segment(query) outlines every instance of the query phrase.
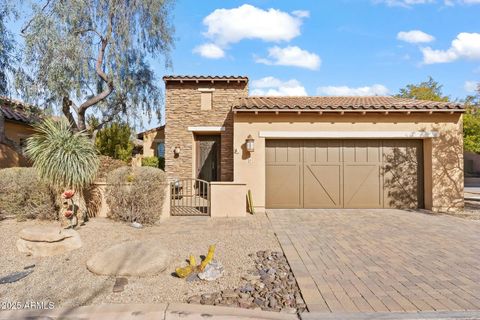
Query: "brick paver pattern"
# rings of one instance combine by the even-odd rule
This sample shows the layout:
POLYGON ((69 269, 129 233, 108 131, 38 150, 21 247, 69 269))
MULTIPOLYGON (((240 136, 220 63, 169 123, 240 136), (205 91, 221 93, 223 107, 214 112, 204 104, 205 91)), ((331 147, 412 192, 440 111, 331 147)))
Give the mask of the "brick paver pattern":
POLYGON ((329 312, 402 312, 480 310, 480 223, 450 216, 442 216, 398 210, 353 210, 319 209, 315 210, 267 210, 269 218, 296 277, 302 293, 310 311, 329 312))

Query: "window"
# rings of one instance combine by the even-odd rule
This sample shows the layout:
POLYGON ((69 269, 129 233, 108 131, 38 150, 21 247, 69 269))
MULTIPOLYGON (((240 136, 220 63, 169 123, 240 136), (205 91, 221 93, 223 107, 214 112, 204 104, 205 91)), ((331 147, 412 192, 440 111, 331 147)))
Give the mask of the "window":
POLYGON ((161 157, 164 158, 165 156, 165 146, 164 142, 159 142, 157 145, 157 157, 161 157))

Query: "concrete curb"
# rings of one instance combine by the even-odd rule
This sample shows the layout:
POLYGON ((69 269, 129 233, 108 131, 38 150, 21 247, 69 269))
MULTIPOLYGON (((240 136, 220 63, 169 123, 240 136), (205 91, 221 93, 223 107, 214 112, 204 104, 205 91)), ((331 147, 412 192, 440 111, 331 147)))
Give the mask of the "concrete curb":
POLYGON ((290 314, 217 306, 211 306, 188 304, 172 303, 170 304, 108 304, 88 306, 72 308, 61 308, 50 310, 12 310, 0 312, 0 320, 15 319, 22 320, 47 319, 51 320, 68 319, 77 319, 86 320, 91 319, 114 320, 118 319, 121 320, 133 319, 138 320, 171 320, 180 319, 184 320, 195 319, 230 320, 251 320, 255 319, 264 320, 298 320, 297 314, 290 314))
POLYGON ((321 313, 317 312, 307 313, 302 313, 300 317, 303 320, 356 320, 371 320, 369 319, 378 320, 428 320, 432 319, 439 320, 448 320, 452 319, 457 320, 467 320, 480 319, 480 310, 478 311, 474 311, 432 312, 403 313, 397 312, 391 312, 385 313, 381 312, 375 313, 321 313))

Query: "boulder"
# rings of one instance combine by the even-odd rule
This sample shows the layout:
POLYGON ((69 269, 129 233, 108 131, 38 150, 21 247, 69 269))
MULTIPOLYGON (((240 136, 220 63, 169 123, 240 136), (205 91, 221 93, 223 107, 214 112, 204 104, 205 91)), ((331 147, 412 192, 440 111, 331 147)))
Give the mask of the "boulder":
POLYGON ((60 227, 56 226, 35 226, 27 228, 20 231, 19 236, 22 239, 27 241, 44 242, 55 242, 63 240, 63 239, 75 236, 76 231, 71 229, 64 229, 60 227))
MULTIPOLYGON (((55 231, 53 227, 42 227, 40 228, 45 228, 45 235, 41 235, 39 226, 35 231, 25 229, 20 232, 20 239, 17 240, 17 249, 21 252, 37 257, 43 257, 61 254, 82 247, 82 242, 80 236, 76 230, 64 230, 57 227, 55 231)), ((27 229, 33 229, 32 227, 27 229)))
POLYGON ((100 275, 123 276, 146 276, 158 274, 163 271, 168 267, 170 260, 170 255, 168 251, 160 246, 158 242, 150 241, 132 241, 115 245, 103 251, 97 253, 87 261, 87 269, 93 273, 100 275))

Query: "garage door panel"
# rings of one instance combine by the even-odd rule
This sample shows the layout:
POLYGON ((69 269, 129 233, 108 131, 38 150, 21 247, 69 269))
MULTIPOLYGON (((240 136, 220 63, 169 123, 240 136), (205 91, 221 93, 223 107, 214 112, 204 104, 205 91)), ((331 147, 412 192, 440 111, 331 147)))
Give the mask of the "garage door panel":
POLYGON ((303 199, 305 208, 342 208, 342 169, 341 165, 304 164, 304 194, 303 199))
POLYGON ((423 142, 418 140, 338 140, 267 140, 266 160, 267 182, 266 191, 267 207, 276 208, 398 208, 423 208, 423 142))
POLYGON ((383 148, 383 166, 384 174, 383 179, 384 189, 384 207, 389 208, 418 208, 423 206, 423 150, 421 141, 410 140, 404 141, 385 141, 383 148))
POLYGON ((268 186, 266 190, 267 207, 272 208, 299 208, 302 206, 301 195, 301 182, 300 178, 301 176, 300 172, 301 168, 299 164, 278 164, 274 165, 266 165, 266 177, 268 182, 268 186))
POLYGON ((382 194, 381 190, 382 186, 380 165, 364 163, 365 164, 354 163, 356 164, 344 164, 344 171, 343 187, 344 191, 344 208, 382 208, 382 194))

